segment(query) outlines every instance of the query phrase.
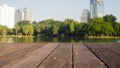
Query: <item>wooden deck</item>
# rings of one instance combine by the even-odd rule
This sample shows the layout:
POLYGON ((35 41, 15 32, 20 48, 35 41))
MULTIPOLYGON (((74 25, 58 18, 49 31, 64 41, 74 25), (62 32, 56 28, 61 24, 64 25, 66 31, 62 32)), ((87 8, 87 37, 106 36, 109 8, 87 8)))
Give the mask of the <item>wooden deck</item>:
POLYGON ((0 68, 119 68, 120 66, 120 44, 118 43, 17 43, 9 44, 5 43, 7 44, 0 44, 0 68))

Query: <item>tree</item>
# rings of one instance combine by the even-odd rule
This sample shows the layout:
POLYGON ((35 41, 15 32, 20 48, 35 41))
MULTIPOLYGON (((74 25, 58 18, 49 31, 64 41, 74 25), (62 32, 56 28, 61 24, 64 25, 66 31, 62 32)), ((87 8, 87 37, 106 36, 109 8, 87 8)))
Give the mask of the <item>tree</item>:
POLYGON ((31 25, 30 22, 31 21, 29 21, 23 20, 25 21, 21 21, 16 24, 21 27, 25 25, 31 25))
POLYGON ((83 24, 76 21, 74 24, 74 34, 75 36, 79 36, 81 33, 82 25, 83 24))
POLYGON ((32 25, 28 25, 27 28, 30 28, 28 29, 29 31, 28 33, 30 37, 31 36, 34 34, 34 27, 32 25))
POLYGON ((102 34, 107 35, 108 36, 113 34, 114 33, 114 29, 113 28, 110 24, 109 22, 105 22, 107 23, 103 23, 101 29, 102 34))
POLYGON ((15 25, 14 29, 15 31, 16 37, 20 28, 18 25, 15 25))
POLYGON ((74 22, 71 22, 69 25, 69 30, 70 34, 74 33, 75 29, 74 22))
POLYGON ((66 19, 65 18, 64 23, 65 26, 69 24, 74 20, 71 19, 66 19))
POLYGON ((80 23, 74 20, 70 19, 63 20, 65 21, 63 22, 56 20, 50 19, 44 20, 40 22, 35 22, 35 20, 32 24, 28 21, 23 21, 19 22, 15 25, 14 30, 1 25, 0 26, 0 34, 4 36, 6 36, 8 34, 10 35, 15 34, 17 37, 18 33, 19 35, 32 36, 33 36, 33 34, 36 36, 41 36, 39 35, 47 37, 58 36, 82 36, 80 37, 89 36, 99 36, 103 35, 110 36, 120 36, 120 24, 115 21, 117 20, 115 16, 111 15, 107 15, 105 16, 103 17, 105 18, 96 18, 96 17, 92 19, 91 19, 90 23, 80 23))
POLYGON ((7 27, 5 26, 3 26, 2 31, 1 31, 3 36, 6 37, 7 33, 7 27))
POLYGON ((114 23, 116 22, 117 18, 111 14, 109 15, 107 15, 103 17, 105 22, 109 22, 114 23))
POLYGON ((120 36, 120 23, 116 23, 113 28, 115 32, 114 36, 115 35, 116 36, 120 36))
POLYGON ((29 30, 28 25, 26 25, 22 27, 22 30, 26 37, 28 34, 29 30))
POLYGON ((39 23, 37 26, 36 24, 35 30, 37 34, 38 37, 40 33, 42 30, 42 28, 39 23))
POLYGON ((31 25, 27 25, 23 26, 22 30, 25 35, 28 36, 26 35, 32 36, 34 32, 34 27, 31 25))
POLYGON ((100 35, 101 26, 102 22, 101 24, 97 23, 90 23, 88 26, 88 34, 91 35, 95 36, 100 35))
POLYGON ((33 24, 31 25, 37 26, 39 23, 35 21, 31 23, 33 24))
POLYGON ((70 19, 68 19, 64 20, 64 21, 63 25, 64 23, 64 27, 63 30, 64 28, 64 33, 67 34, 71 35, 74 31, 75 30, 74 25, 74 20, 70 19))
POLYGON ((59 27, 58 27, 54 25, 52 28, 53 35, 56 36, 58 33, 59 27))
POLYGON ((9 35, 13 35, 14 34, 14 30, 10 28, 7 28, 7 34, 9 35))
POLYGON ((48 24, 54 22, 54 20, 52 19, 46 19, 48 20, 44 20, 40 22, 40 24, 43 23, 44 24, 48 24))
POLYGON ((90 23, 103 23, 104 22, 104 18, 100 17, 95 17, 91 19, 90 23))

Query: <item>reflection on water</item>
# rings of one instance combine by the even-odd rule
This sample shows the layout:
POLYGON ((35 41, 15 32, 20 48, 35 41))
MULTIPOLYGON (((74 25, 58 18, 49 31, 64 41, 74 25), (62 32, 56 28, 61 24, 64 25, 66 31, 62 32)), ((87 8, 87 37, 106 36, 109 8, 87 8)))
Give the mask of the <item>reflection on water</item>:
POLYGON ((27 37, 17 38, 18 37, 14 38, 14 42, 34 42, 34 37, 27 37))
POLYGON ((120 43, 120 40, 118 40, 117 43, 120 43))
POLYGON ((3 43, 14 43, 14 38, 10 38, 2 37, 1 39, 0 37, 0 42, 3 43))
POLYGON ((15 37, 11 38, 1 37, 0 39, 0 43, 10 43, 23 42, 34 42, 34 37, 29 37, 19 38, 15 37))
POLYGON ((113 38, 115 39, 109 38, 84 38, 72 37, 62 38, 64 37, 57 38, 53 38, 39 37, 26 37, 16 38, 18 37, 8 38, 3 37, 1 38, 0 39, 0 43, 10 43, 23 42, 116 42, 120 43, 120 38, 113 38))
POLYGON ((0 42, 5 43, 6 43, 7 39, 8 38, 3 37, 1 39, 0 37, 0 42))

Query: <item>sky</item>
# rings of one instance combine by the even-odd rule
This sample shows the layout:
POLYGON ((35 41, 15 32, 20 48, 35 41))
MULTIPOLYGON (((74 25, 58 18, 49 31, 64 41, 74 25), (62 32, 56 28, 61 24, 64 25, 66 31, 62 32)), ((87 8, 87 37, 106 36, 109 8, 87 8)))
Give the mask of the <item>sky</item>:
MULTIPOLYGON (((83 9, 89 9, 90 11, 90 0, 0 0, 0 4, 5 4, 11 7, 15 7, 15 9, 30 8, 32 8, 33 14, 33 21, 41 21, 47 19, 53 19, 63 21, 67 18, 73 19, 79 21, 80 21, 80 19, 83 9)), ((118 20, 116 20, 120 22, 120 6, 119 8, 120 4, 119 5, 120 1, 120 0, 103 0, 104 2, 104 15, 108 14, 112 14, 116 16, 118 20)))

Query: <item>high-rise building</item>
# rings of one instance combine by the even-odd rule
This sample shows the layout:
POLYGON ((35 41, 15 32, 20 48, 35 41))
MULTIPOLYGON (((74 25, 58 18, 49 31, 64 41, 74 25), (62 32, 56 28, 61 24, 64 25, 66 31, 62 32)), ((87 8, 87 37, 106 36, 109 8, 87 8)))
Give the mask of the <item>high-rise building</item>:
POLYGON ((15 19, 14 21, 15 17, 15 8, 11 7, 9 7, 6 5, 1 5, 0 8, 0 25, 6 26, 10 28, 13 28, 15 23, 15 19))
POLYGON ((21 10, 16 10, 15 15, 15 24, 16 24, 21 21, 24 20, 24 12, 21 10))
POLYGON ((101 0, 90 0, 90 10, 91 14, 90 12, 91 16, 90 14, 91 18, 96 17, 103 17, 104 13, 104 8, 103 1, 101 0))
POLYGON ((32 20, 32 9, 30 8, 24 8, 23 12, 24 10, 24 20, 30 21, 31 24, 32 20))
POLYGON ((17 10, 16 9, 15 18, 15 22, 18 23, 20 21, 27 20, 25 21, 30 21, 31 24, 32 22, 32 10, 29 8, 23 8, 25 9, 17 10))
POLYGON ((82 23, 86 23, 90 22, 90 14, 89 10, 85 9, 84 9, 82 13, 81 20, 82 23))

